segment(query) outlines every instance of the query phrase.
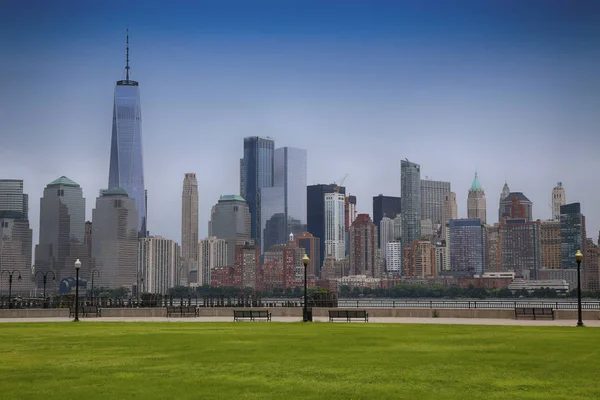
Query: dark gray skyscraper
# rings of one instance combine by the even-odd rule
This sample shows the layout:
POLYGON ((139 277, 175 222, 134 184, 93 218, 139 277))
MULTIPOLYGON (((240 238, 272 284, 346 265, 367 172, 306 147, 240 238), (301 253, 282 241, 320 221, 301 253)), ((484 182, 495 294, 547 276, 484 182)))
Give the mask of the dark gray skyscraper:
MULTIPOLYGON (((12 293, 28 295, 33 285, 31 281, 32 247, 32 231, 29 226, 28 215, 28 196, 23 193, 23 180, 0 179, 0 270, 19 271, 13 276, 12 293), (17 279, 20 273, 21 280, 17 279)), ((6 292, 10 289, 6 272, 3 280, 0 276, 0 292, 6 292)))
POLYGON ((420 166, 407 160, 401 160, 401 198, 402 220, 402 237, 403 247, 414 241, 420 239, 421 233, 421 191, 420 166))
POLYGON ((385 217, 392 219, 394 219, 397 215, 401 213, 401 198, 399 197, 385 196, 381 194, 373 197, 373 223, 377 226, 378 234, 378 246, 383 249, 381 245, 381 238, 383 235, 380 229, 380 224, 381 220, 385 217))
POLYGON ((306 206, 307 154, 306 150, 288 147, 284 147, 275 150, 274 157, 274 172, 273 187, 261 189, 261 234, 264 239, 261 243, 261 252, 269 250, 271 246, 288 242, 290 232, 296 236, 306 230, 306 206))
POLYGON ((35 261, 36 271, 54 271, 58 283, 64 278, 75 277, 74 263, 78 257, 82 263, 81 277, 86 279, 89 271, 89 265, 84 243, 85 231, 85 202, 81 186, 67 177, 63 176, 47 185, 40 201, 40 215, 39 242, 35 250, 35 261))
POLYGON ((240 163, 241 169, 240 181, 243 186, 243 191, 241 194, 247 202, 251 216, 251 238, 258 244, 260 244, 261 236, 261 189, 265 187, 272 187, 274 176, 274 140, 270 138, 254 137, 246 137, 244 140, 244 155, 243 162, 240 163))
POLYGON ((147 233, 146 194, 144 183, 142 147, 142 127, 139 83, 129 79, 129 35, 127 38, 126 79, 117 81, 114 95, 113 118, 108 188, 120 188, 126 191, 129 197, 135 201, 135 206, 138 212, 138 229, 140 236, 145 237, 147 233))

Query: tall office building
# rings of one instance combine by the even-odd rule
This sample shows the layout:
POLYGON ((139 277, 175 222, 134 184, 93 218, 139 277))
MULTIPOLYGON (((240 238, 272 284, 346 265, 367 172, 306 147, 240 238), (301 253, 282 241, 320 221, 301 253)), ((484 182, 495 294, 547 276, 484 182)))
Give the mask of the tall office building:
POLYGON ((421 192, 420 165, 406 160, 401 160, 401 199, 402 221, 402 242, 405 246, 414 241, 420 239, 421 235, 421 192))
MULTIPOLYGON (((562 269, 569 269, 577 267, 575 255, 578 249, 584 254, 584 246, 586 238, 585 219, 581 211, 580 203, 566 204, 560 207, 560 227, 561 243, 562 265, 562 269)), ((582 268, 584 267, 585 259, 583 259, 582 268)))
POLYGON ((390 273, 401 274, 403 270, 402 265, 403 256, 402 251, 403 253, 402 245, 400 241, 393 241, 387 243, 386 248, 386 271, 390 273))
POLYGON ((541 222, 540 232, 541 240, 541 248, 542 256, 541 267, 548 269, 560 269, 562 265, 561 238, 560 221, 553 220, 551 221, 545 221, 541 222))
POLYGON ((436 181, 426 179, 421 181, 421 220, 425 220, 427 219, 431 220, 433 224, 441 224, 446 221, 442 221, 442 214, 444 199, 446 194, 451 191, 451 186, 450 182, 436 181))
POLYGON ((345 194, 334 192, 332 193, 326 193, 324 197, 324 208, 325 230, 324 234, 325 250, 327 256, 332 256, 338 261, 345 258, 345 239, 344 208, 345 194))
POLYGON ((209 224, 209 237, 213 237, 226 240, 227 244, 227 266, 233 266, 235 262, 235 249, 238 241, 244 242, 250 240, 251 234, 251 216, 247 202, 242 197, 235 195, 222 195, 217 203, 213 206, 211 212, 211 218, 209 224))
POLYGON ((456 197, 456 193, 452 192, 446 192, 444 196, 442 207, 442 223, 441 221, 442 229, 442 238, 445 238, 446 226, 447 222, 452 219, 458 219, 458 211, 456 197))
POLYGON ((260 248, 261 238, 261 207, 262 197, 261 188, 273 187, 274 177, 274 140, 270 138, 254 137, 246 137, 244 140, 244 154, 243 161, 240 162, 242 173, 240 177, 240 185, 243 185, 243 197, 247 202, 251 216, 251 237, 260 248))
POLYGON ((555 186, 552 191, 552 219, 559 221, 561 212, 560 211, 560 207, 566 204, 566 193, 561 181, 555 186))
POLYGON ((139 82, 129 79, 129 33, 127 37, 126 68, 126 80, 117 80, 114 95, 113 118, 108 189, 121 188, 128 194, 129 198, 135 201, 135 207, 138 214, 137 221, 139 235, 144 238, 147 234, 147 196, 144 184, 142 140, 142 126, 139 82))
POLYGON ((515 200, 524 207, 524 211, 525 215, 524 218, 528 221, 533 221, 532 208, 532 202, 521 192, 511 192, 500 202, 499 215, 499 222, 502 222, 502 219, 507 218, 514 218, 511 215, 511 208, 512 210, 512 214, 514 214, 514 207, 513 207, 515 200))
POLYGON ((413 278, 424 279, 436 277, 435 249, 428 240, 419 240, 409 243, 405 248, 405 253, 404 257, 405 261, 404 276, 413 278))
POLYGON ((146 293, 152 293, 164 295, 168 294, 169 289, 179 285, 179 278, 181 274, 181 266, 180 247, 176 242, 158 236, 141 238, 140 237, 138 245, 138 272, 139 270, 138 282, 141 292, 146 293))
MULTIPOLYGON (((40 216, 39 243, 35 249, 35 269, 42 272, 53 271, 56 276, 56 281, 60 283, 62 279, 75 276, 74 262, 79 258, 82 263, 82 268, 80 274, 80 278, 87 279, 90 265, 84 245, 85 233, 85 202, 81 186, 63 175, 46 186, 40 201, 40 216)), ((39 288, 42 284, 41 276, 36 280, 39 288)))
POLYGON ((320 269, 326 256, 325 241, 326 222, 325 217, 325 194, 337 192, 345 195, 345 187, 341 187, 334 184, 319 184, 315 185, 307 186, 307 231, 316 237, 320 239, 320 246, 318 268, 320 269))
POLYGON ((346 256, 349 257, 350 251, 350 243, 349 228, 356 218, 357 214, 356 213, 356 196, 350 195, 345 197, 345 232, 346 256))
POLYGON ((373 197, 373 222, 378 228, 378 246, 382 247, 381 246, 381 232, 379 229, 381 221, 383 217, 387 217, 393 219, 401 213, 401 198, 399 197, 385 196, 381 194, 373 197))
MULTIPOLYGON (((1 179, 0 184, 0 270, 17 271, 13 276, 12 289, 12 294, 28 295, 33 286, 31 278, 32 252, 32 231, 29 226, 28 213, 28 195, 23 193, 23 180, 1 179)), ((9 288, 9 279, 0 277, 0 292, 7 292, 9 288)), ((55 287, 49 283, 47 287, 51 293, 55 287)))
POLYGON ((286 244, 290 233, 297 235, 306 230, 307 216, 306 180, 307 176, 307 150, 286 147, 275 149, 274 158, 274 165, 273 186, 261 188, 261 249, 263 253, 273 245, 286 244))
POLYGON ((377 244, 377 228, 373 223, 368 214, 359 214, 350 228, 350 269, 352 275, 364 275, 375 278, 379 278, 381 274, 380 261, 380 253, 377 244))
POLYGON ((96 206, 92 212, 93 229, 92 256, 94 260, 94 267, 100 272, 96 286, 106 288, 114 288, 134 286, 140 287, 141 279, 137 269, 138 263, 138 212, 135 207, 136 203, 134 199, 130 198, 124 190, 119 188, 112 188, 105 191, 102 196, 96 199, 96 206))
POLYGON ((202 285, 210 285, 212 275, 212 271, 214 268, 227 266, 227 254, 228 252, 226 239, 219 239, 215 237, 210 237, 200 241, 197 246, 198 248, 199 259, 198 270, 198 282, 202 285))
POLYGON ((181 248, 181 257, 185 267, 188 272, 198 266, 198 229, 199 217, 198 210, 199 206, 198 201, 198 185, 195 173, 186 173, 184 177, 182 195, 182 203, 181 248))
POLYGON ((499 225, 499 234, 501 242, 502 271, 513 271, 519 276, 529 279, 539 279, 538 272, 541 267, 542 253, 540 221, 528 221, 524 218, 506 218, 499 225))
POLYGON ((391 242, 396 240, 394 233, 394 220, 388 217, 383 217, 380 222, 378 231, 381 236, 378 240, 380 244, 381 254, 382 258, 387 261, 387 243, 391 242))
POLYGON ((477 172, 475 172, 475 176, 470 189, 468 193, 467 208, 467 215, 469 219, 480 219, 483 224, 487 224, 486 213, 486 199, 484 190, 481 185, 479 181, 477 172))
POLYGON ((450 271, 458 275, 468 276, 481 275, 485 272, 486 258, 486 242, 485 229, 480 219, 457 219, 448 221, 447 228, 447 234, 446 253, 448 258, 450 271))

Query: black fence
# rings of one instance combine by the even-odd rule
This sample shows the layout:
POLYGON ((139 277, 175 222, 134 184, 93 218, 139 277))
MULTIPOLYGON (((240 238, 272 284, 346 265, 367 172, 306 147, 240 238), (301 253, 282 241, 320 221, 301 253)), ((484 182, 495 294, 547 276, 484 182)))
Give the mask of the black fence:
MULTIPOLYGON (((557 310, 577 310, 577 301, 522 300, 512 301, 477 300, 388 300, 370 299, 356 300, 352 299, 314 298, 308 298, 308 307, 337 308, 405 308, 428 309, 512 309, 520 307, 543 308, 551 308, 557 310)), ((289 299, 264 299, 252 296, 230 297, 218 296, 191 297, 153 296, 146 298, 100 298, 80 297, 79 302, 80 306, 96 306, 100 308, 157 308, 171 306, 193 306, 201 308, 230 307, 241 308, 264 307, 270 308, 289 307, 303 307, 303 298, 289 299)), ((0 309, 53 308, 71 308, 75 306, 75 296, 58 296, 53 298, 31 298, 27 299, 15 298, 11 301, 6 297, 0 298, 0 309)), ((583 301, 582 310, 600 310, 600 301, 583 301)))

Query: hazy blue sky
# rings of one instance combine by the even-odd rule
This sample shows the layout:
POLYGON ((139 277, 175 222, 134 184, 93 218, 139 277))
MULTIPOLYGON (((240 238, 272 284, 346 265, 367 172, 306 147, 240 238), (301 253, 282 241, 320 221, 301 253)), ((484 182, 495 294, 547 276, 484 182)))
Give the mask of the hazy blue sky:
POLYGON ((201 237, 206 234, 210 209, 221 194, 239 193, 239 166, 244 136, 272 136, 278 146, 294 146, 308 149, 308 183, 339 181, 347 172, 346 188, 358 197, 358 211, 372 214, 372 195, 400 195, 400 158, 421 163, 423 177, 450 181, 459 201, 459 216, 466 216, 466 197, 476 168, 487 196, 488 222, 496 221, 499 196, 506 176, 512 191, 522 191, 534 202, 534 218, 549 219, 551 190, 558 180, 564 182, 568 202, 579 201, 588 220, 588 236, 597 238, 600 225, 599 188, 600 78, 600 1, 329 1, 222 1, 204 2, 6 0, 0 12, 0 177, 24 179, 30 198, 34 242, 38 241, 39 201, 45 185, 63 174, 83 185, 89 220, 99 189, 107 186, 114 83, 124 77, 125 29, 131 28, 131 77, 141 83, 145 176, 148 192, 150 232, 180 241, 181 188, 185 171, 199 174, 201 237))

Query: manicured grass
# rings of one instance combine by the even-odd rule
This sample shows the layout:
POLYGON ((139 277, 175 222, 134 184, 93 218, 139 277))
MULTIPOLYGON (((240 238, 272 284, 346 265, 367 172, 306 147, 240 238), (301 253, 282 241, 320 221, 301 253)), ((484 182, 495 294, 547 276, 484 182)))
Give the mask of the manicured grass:
POLYGON ((81 322, 44 324, 0 324, 0 398, 9 400, 30 399, 42 400, 65 399, 178 399, 424 399, 508 399, 515 398, 550 399, 600 398, 600 330, 591 328, 469 326, 461 325, 421 325, 320 323, 125 323, 81 322))

